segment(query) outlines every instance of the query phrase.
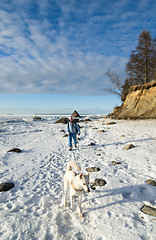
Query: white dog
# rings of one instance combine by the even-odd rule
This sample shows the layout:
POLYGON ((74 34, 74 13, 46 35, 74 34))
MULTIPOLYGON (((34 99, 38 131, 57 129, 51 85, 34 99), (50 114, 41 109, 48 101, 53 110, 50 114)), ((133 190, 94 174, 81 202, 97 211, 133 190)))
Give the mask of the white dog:
POLYGON ((80 217, 84 217, 83 216, 81 207, 82 195, 84 189, 87 193, 90 192, 89 186, 89 174, 86 175, 82 173, 78 174, 75 173, 72 169, 72 167, 76 168, 79 171, 81 171, 81 169, 77 163, 73 161, 70 161, 67 166, 67 168, 66 172, 64 176, 64 185, 65 195, 64 202, 64 206, 67 207, 67 192, 69 185, 70 187, 70 195, 71 209, 73 209, 73 196, 79 196, 79 207, 80 217))

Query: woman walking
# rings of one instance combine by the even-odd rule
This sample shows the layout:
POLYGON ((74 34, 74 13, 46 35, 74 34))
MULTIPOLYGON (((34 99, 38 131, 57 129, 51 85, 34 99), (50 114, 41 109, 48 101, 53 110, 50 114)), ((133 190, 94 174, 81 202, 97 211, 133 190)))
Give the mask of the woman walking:
POLYGON ((71 151, 72 149, 72 139, 74 143, 74 146, 77 147, 76 142, 77 144, 76 136, 77 132, 79 136, 80 134, 80 129, 77 123, 75 123, 77 122, 73 120, 72 116, 69 117, 69 122, 67 124, 67 131, 69 135, 67 136, 69 136, 68 139, 69 150, 71 151))

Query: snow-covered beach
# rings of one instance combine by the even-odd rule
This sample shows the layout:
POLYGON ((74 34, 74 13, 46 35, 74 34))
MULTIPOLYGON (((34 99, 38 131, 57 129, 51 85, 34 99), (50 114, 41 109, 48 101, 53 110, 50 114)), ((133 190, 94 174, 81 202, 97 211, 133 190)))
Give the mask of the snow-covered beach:
POLYGON ((0 239, 5 240, 75 240, 119 240, 123 239, 128 240, 152 240, 156 239, 156 217, 148 215, 142 212, 141 208, 144 204, 152 207, 156 207, 156 187, 148 185, 145 181, 149 179, 156 179, 156 120, 118 120, 112 125, 106 125, 111 120, 100 117, 87 116, 92 121, 80 122, 81 132, 78 148, 69 153, 68 148, 68 138, 63 136, 67 125, 54 123, 57 117, 51 116, 43 116, 44 120, 38 121, 34 121, 32 116, 0 116, 0 183, 9 181, 15 183, 15 187, 6 192, 0 192, 0 239), (107 183, 104 187, 98 187, 87 194, 84 192, 82 206, 84 214, 84 218, 79 218, 77 214, 77 201, 75 198, 74 211, 63 207, 63 199, 64 195, 63 184, 63 178, 67 164, 71 160, 75 160, 85 172, 86 167, 99 167, 100 171, 90 173, 90 181, 93 182, 97 178, 103 178, 107 183), (6 152, 16 146, 22 150, 20 153, 6 152), (129 150, 122 149, 130 143, 136 147, 129 150), (113 161, 121 164, 112 164, 113 161), (96 145, 89 146, 92 142, 96 145), (99 132, 99 130, 104 130, 104 132, 99 132))

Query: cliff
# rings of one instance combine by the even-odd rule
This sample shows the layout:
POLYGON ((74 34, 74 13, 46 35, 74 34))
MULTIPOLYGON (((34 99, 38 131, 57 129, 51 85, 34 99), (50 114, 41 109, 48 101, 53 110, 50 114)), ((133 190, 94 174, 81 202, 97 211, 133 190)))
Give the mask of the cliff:
POLYGON ((123 104, 119 107, 114 108, 114 112, 107 116, 119 119, 129 119, 127 118, 136 119, 152 119, 150 118, 156 119, 156 80, 152 81, 152 82, 142 85, 131 86, 129 89, 128 93, 123 104))

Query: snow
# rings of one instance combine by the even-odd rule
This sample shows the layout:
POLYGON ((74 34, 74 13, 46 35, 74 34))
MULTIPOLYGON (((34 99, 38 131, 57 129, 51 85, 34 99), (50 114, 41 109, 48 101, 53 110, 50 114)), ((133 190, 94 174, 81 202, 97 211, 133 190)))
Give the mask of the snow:
POLYGON ((156 217, 145 214, 139 209, 145 204, 156 208, 156 187, 148 185, 145 181, 149 179, 155 179, 156 175, 156 120, 117 120, 115 125, 106 125, 110 120, 103 117, 86 116, 93 120, 90 122, 81 122, 81 134, 77 149, 75 149, 71 152, 68 151, 68 138, 63 137, 64 133, 60 130, 66 130, 66 125, 62 124, 54 124, 58 116, 44 116, 42 121, 34 121, 32 116, 9 116, 0 116, 0 182, 15 182, 15 187, 6 192, 0 192, 0 239, 5 240, 62 240, 120 240, 124 239, 129 240, 152 240, 156 239, 156 217), (99 187, 89 193, 83 193, 82 209, 85 217, 81 219, 77 213, 77 199, 74 200, 74 209, 64 208, 63 203, 64 192, 63 187, 63 178, 67 164, 71 160, 75 160, 80 165, 84 172, 87 167, 99 167, 101 171, 90 173, 90 181, 93 182, 97 178, 103 178, 107 183, 104 187, 99 187), (22 153, 6 152, 9 150, 16 147, 22 149, 22 153), (128 144, 132 144, 136 147, 129 150, 122 149, 128 144), (120 162, 121 164, 113 165, 112 161, 120 162), (96 144, 93 146, 87 146, 92 142, 96 144), (105 130, 105 132, 98 132, 98 130, 105 130))

